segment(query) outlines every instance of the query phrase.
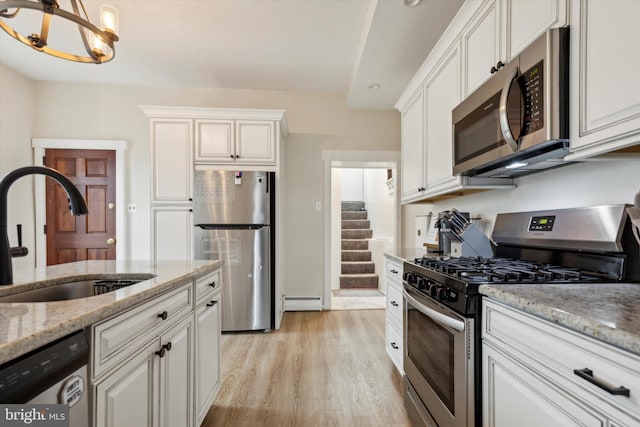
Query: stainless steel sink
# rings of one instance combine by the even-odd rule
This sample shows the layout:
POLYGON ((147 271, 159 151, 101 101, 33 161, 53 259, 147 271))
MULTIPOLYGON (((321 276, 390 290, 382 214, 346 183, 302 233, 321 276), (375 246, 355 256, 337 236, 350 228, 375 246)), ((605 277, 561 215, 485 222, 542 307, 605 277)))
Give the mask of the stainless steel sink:
POLYGON ((116 278, 103 278, 62 283, 5 296, 0 298, 0 303, 29 302, 47 302, 69 300, 94 296, 117 290, 154 277, 156 275, 148 274, 139 274, 135 275, 121 275, 116 278))

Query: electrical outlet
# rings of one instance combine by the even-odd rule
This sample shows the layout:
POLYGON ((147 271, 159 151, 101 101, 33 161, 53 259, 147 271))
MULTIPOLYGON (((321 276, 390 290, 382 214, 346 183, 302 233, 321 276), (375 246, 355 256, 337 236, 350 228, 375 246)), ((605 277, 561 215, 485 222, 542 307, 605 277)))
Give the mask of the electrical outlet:
POLYGON ((137 212, 137 207, 135 203, 130 203, 129 205, 128 203, 127 209, 128 213, 132 214, 137 212))

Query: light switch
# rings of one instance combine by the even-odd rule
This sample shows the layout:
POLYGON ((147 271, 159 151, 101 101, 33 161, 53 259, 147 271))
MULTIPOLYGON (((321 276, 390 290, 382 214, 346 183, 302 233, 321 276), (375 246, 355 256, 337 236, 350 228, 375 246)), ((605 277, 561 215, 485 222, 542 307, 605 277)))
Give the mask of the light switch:
POLYGON ((316 210, 319 211, 321 210, 321 202, 317 201, 319 202, 316 202, 315 207, 316 210))

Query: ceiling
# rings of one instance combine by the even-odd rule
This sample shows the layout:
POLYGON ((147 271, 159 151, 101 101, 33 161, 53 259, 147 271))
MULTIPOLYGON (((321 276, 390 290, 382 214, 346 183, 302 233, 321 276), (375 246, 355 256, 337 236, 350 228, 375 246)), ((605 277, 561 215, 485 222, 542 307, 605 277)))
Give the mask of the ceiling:
MULTIPOLYGON (((34 80, 43 81, 87 82, 170 87, 221 88, 346 93, 348 108, 390 110, 401 94, 461 5, 464 0, 424 0, 416 7, 406 7, 401 0, 110 0, 109 4, 118 9, 120 18, 119 36, 114 61, 99 65, 74 63, 36 52, 0 31, 0 62, 34 80), (375 82, 381 86, 376 91, 368 88, 375 82)), ((54 48, 79 40, 75 27, 60 19, 53 18, 48 44, 54 48)), ((24 23, 5 20, 23 34, 40 31, 40 13, 23 10, 20 16, 24 23)), ((97 22, 100 0, 83 0, 92 22, 97 22)), ((67 0, 60 0, 61 8, 70 10, 67 0)))

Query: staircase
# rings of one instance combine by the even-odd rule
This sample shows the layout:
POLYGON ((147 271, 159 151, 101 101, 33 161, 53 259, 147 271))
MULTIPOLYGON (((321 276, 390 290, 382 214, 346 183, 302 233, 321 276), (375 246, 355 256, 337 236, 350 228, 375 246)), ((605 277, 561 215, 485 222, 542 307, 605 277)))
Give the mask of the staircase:
POLYGON ((378 276, 375 272, 375 264, 371 260, 371 253, 368 249, 368 239, 372 237, 372 232, 365 208, 364 202, 342 202, 341 223, 341 266, 340 289, 357 288, 378 289, 378 276))

